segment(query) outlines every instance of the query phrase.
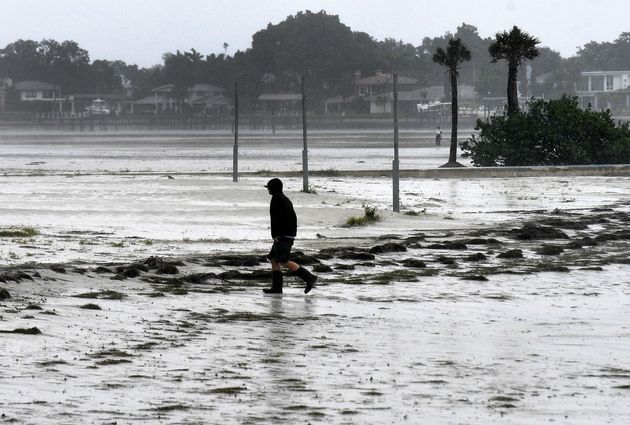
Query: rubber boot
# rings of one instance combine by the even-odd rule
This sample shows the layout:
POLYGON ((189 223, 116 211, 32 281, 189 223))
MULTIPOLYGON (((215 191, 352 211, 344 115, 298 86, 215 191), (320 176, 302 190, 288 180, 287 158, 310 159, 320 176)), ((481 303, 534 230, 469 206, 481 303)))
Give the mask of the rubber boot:
POLYGON ((306 284, 304 291, 305 294, 308 294, 314 286, 314 284, 317 280, 317 276, 316 276, 311 273, 306 269, 302 267, 300 267, 293 273, 298 277, 303 280, 306 284))
POLYGON ((282 291, 283 281, 283 276, 281 271, 272 271, 272 284, 271 288, 267 288, 263 289, 263 292, 267 294, 280 294, 284 291, 282 291))

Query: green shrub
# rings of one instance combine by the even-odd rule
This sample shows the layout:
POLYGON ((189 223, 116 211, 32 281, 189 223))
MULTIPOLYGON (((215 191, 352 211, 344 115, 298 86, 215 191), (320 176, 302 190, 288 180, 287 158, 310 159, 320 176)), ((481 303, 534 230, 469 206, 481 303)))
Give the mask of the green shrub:
POLYGON ((628 124, 616 124, 609 111, 596 112, 589 108, 585 110, 580 108, 576 97, 565 96, 560 99, 549 100, 533 99, 529 102, 527 110, 518 112, 508 117, 506 113, 491 117, 487 121, 478 120, 475 128, 480 131, 479 135, 474 135, 462 143, 463 157, 470 157, 474 166, 518 166, 599 164, 630 163, 630 130, 628 124))
POLYGON ((353 216, 347 219, 346 225, 351 227, 354 226, 362 226, 374 222, 381 220, 381 216, 378 212, 376 207, 372 207, 365 205, 363 205, 364 212, 364 216, 353 216))
POLYGON ((35 228, 31 227, 18 227, 16 228, 0 229, 0 237, 32 237, 38 235, 39 231, 35 228))

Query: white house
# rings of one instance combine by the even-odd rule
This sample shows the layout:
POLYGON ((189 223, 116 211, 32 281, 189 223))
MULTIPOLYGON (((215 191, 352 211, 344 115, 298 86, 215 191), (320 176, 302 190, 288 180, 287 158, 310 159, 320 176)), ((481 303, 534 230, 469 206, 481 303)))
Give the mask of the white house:
POLYGON ((581 80, 577 92, 581 106, 585 107, 590 104, 595 110, 607 108, 614 109, 630 109, 630 71, 585 71, 581 73, 581 80))
MULTIPOLYGON (((152 89, 152 95, 145 97, 134 102, 135 110, 139 112, 154 112, 173 111, 177 109, 177 100, 173 94, 174 84, 168 84, 157 88, 152 89)), ((204 99, 223 99, 225 90, 222 88, 209 84, 198 83, 188 88, 185 99, 182 101, 186 104, 191 105, 205 105, 204 99)), ((226 102, 222 100, 222 105, 227 106, 226 102)), ((210 107, 215 105, 207 105, 210 107)))
POLYGON ((61 95, 60 87, 46 82, 27 80, 15 83, 14 88, 18 93, 20 102, 35 103, 41 107, 46 108, 46 110, 50 110, 48 105, 61 112, 63 111, 63 102, 66 100, 61 95))
MULTIPOLYGON (((369 112, 373 114, 392 113, 393 109, 393 74, 389 73, 384 73, 379 70, 377 70, 375 75, 363 78, 359 72, 355 72, 355 94, 370 103, 369 112)), ((398 76, 398 88, 399 92, 403 92, 413 90, 417 84, 417 80, 413 78, 402 76, 398 76)))

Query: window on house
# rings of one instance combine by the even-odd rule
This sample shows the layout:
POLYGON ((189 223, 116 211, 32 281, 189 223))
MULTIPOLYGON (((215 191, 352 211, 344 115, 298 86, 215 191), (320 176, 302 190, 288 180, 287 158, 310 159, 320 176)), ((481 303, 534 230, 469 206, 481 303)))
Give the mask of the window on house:
POLYGON ((593 76, 591 80, 591 90, 594 91, 601 91, 605 90, 605 85, 604 83, 606 79, 600 76, 593 76))
POLYGON ((53 91, 51 90, 47 90, 43 91, 43 98, 50 99, 54 97, 53 95, 53 91))
POLYGON ((607 75, 605 78, 605 90, 610 91, 608 90, 613 90, 613 76, 611 75, 607 75))
POLYGON ((24 91, 24 98, 37 98, 37 91, 31 90, 28 90, 24 91))

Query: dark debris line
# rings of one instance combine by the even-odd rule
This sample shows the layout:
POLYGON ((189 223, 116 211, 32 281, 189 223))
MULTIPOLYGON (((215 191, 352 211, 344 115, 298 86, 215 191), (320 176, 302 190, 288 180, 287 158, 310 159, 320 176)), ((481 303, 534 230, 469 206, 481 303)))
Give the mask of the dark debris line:
MULTIPOLYGON (((595 271, 609 263, 630 263, 628 255, 630 214, 612 209, 594 209, 580 214, 557 211, 541 214, 518 227, 508 228, 491 228, 461 232, 418 232, 407 236, 389 235, 361 242, 382 242, 369 246, 331 246, 310 254, 299 251, 293 252, 297 263, 312 266, 321 276, 320 285, 336 283, 363 284, 387 284, 404 281, 412 282, 425 276, 444 275, 470 280, 483 280, 500 273, 528 274, 548 271, 565 272, 577 267, 595 271)), ((186 295, 190 291, 215 292, 219 293, 247 290, 253 285, 264 286, 271 277, 265 255, 256 254, 232 253, 181 259, 151 257, 141 262, 126 264, 105 264, 84 268, 56 264, 46 267, 54 274, 78 273, 108 276, 114 280, 140 279, 153 285, 155 291, 147 296, 186 295), (191 265, 205 267, 207 271, 191 273, 184 272, 191 265)), ((15 283, 42 278, 43 266, 17 266, 0 269, 0 283, 15 283)), ((115 291, 101 291, 75 295, 82 298, 107 299, 124 299, 124 295, 115 291)), ((7 289, 0 287, 0 299, 7 299, 11 297, 7 289)), ((335 239, 328 239, 332 245, 335 239)))

